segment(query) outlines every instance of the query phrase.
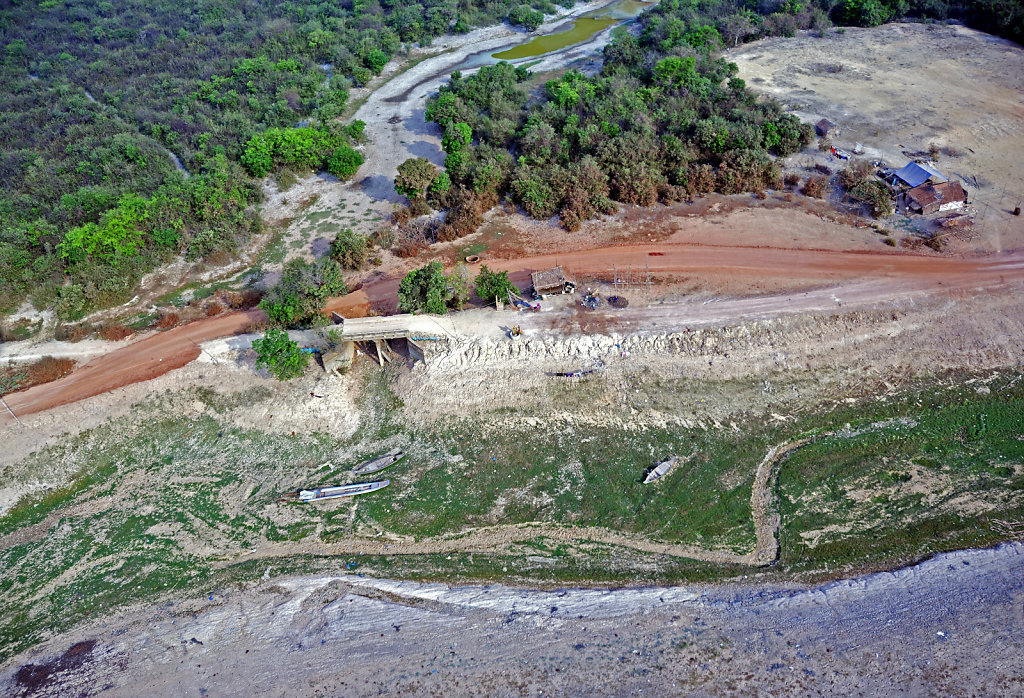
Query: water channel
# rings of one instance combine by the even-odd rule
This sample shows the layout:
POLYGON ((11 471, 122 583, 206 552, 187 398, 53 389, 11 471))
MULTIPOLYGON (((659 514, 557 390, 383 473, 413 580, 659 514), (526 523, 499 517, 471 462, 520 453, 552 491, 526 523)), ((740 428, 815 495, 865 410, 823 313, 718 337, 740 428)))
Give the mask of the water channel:
POLYGON ((608 27, 636 18, 653 2, 641 2, 637 0, 619 0, 610 5, 590 11, 573 20, 571 27, 566 30, 536 37, 526 43, 492 54, 493 59, 512 61, 539 56, 584 42, 608 27))

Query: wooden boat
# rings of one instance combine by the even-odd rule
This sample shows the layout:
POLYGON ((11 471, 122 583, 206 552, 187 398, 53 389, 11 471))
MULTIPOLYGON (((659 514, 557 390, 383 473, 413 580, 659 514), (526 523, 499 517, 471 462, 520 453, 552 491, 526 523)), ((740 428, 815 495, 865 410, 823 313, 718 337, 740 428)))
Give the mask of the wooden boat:
POLYGON ((381 456, 364 462, 355 467, 352 471, 354 475, 359 476, 365 475, 380 471, 393 465, 406 456, 401 449, 393 449, 393 450, 381 456))
POLYGON ((327 487, 310 490, 301 490, 285 495, 280 499, 304 502, 310 502, 336 498, 353 496, 376 491, 390 485, 389 480, 375 482, 357 483, 333 487, 327 487))
POLYGON ((644 479, 644 484, 648 484, 659 479, 669 472, 670 469, 675 465, 679 457, 673 456, 657 465, 644 479))

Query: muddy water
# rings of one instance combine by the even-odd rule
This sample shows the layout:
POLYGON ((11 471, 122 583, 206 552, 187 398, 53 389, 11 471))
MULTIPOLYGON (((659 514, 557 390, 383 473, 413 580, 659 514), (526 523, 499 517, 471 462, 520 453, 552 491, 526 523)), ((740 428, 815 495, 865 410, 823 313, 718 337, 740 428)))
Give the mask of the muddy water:
POLYGON ((584 42, 608 27, 636 17, 652 3, 633 0, 620 0, 612 5, 589 12, 574 20, 572 26, 567 30, 537 37, 527 43, 493 54, 493 58, 500 60, 518 60, 531 57, 539 56, 584 42))

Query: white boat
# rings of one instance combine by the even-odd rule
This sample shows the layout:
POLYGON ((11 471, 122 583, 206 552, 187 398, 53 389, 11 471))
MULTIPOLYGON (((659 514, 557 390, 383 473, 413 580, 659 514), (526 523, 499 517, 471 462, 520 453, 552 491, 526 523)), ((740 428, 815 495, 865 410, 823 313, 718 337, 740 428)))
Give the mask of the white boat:
POLYGON ((363 483, 358 483, 340 486, 319 488, 311 490, 301 490, 284 497, 288 499, 296 499, 302 502, 309 502, 358 495, 376 491, 390 485, 390 480, 363 483))
POLYGON ((393 465, 406 456, 401 449, 395 449, 385 454, 360 464, 352 470, 353 474, 359 476, 377 472, 393 465))
POLYGON ((648 484, 663 477, 676 463, 678 461, 678 457, 674 456, 660 463, 648 474, 644 480, 644 484, 648 484))

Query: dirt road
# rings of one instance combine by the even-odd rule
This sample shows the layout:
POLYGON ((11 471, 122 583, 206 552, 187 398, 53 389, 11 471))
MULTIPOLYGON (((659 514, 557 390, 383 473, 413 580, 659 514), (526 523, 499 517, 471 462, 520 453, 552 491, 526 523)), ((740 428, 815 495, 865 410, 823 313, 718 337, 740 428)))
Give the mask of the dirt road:
MULTIPOLYGON (((751 297, 718 302, 703 312, 717 323, 755 315, 764 317, 774 313, 819 312, 828 307, 872 305, 911 293, 976 290, 997 291, 1024 281, 1024 253, 1019 252, 968 259, 959 259, 901 253, 866 253, 661 243, 652 245, 614 246, 576 252, 494 261, 493 268, 508 271, 514 280, 525 288, 531 271, 561 264, 580 274, 604 274, 614 267, 642 268, 648 263, 654 275, 730 276, 755 282, 768 277, 787 280, 796 288, 827 285, 831 287, 801 294, 751 297)), ((262 315, 256 310, 219 316, 163 332, 90 361, 64 379, 6 396, 5 400, 16 414, 30 414, 87 398, 133 383, 148 380, 191 362, 200 352, 197 343, 235 334, 262 315)), ((365 314, 370 307, 394 311, 399 280, 383 278, 367 282, 360 290, 327 303, 326 310, 351 315, 365 314)), ((694 322, 702 320, 692 307, 688 311, 694 322)), ((6 412, 0 415, 0 423, 12 419, 6 412)))
MULTIPOLYGON (((239 333, 248 325, 263 318, 262 310, 248 310, 202 320, 151 335, 125 347, 93 359, 62 379, 5 396, 6 403, 17 414, 30 414, 92 397, 130 384, 149 380, 189 363, 200 354, 199 342, 239 333)), ((4 411, 4 419, 11 420, 10 415, 4 411)))

